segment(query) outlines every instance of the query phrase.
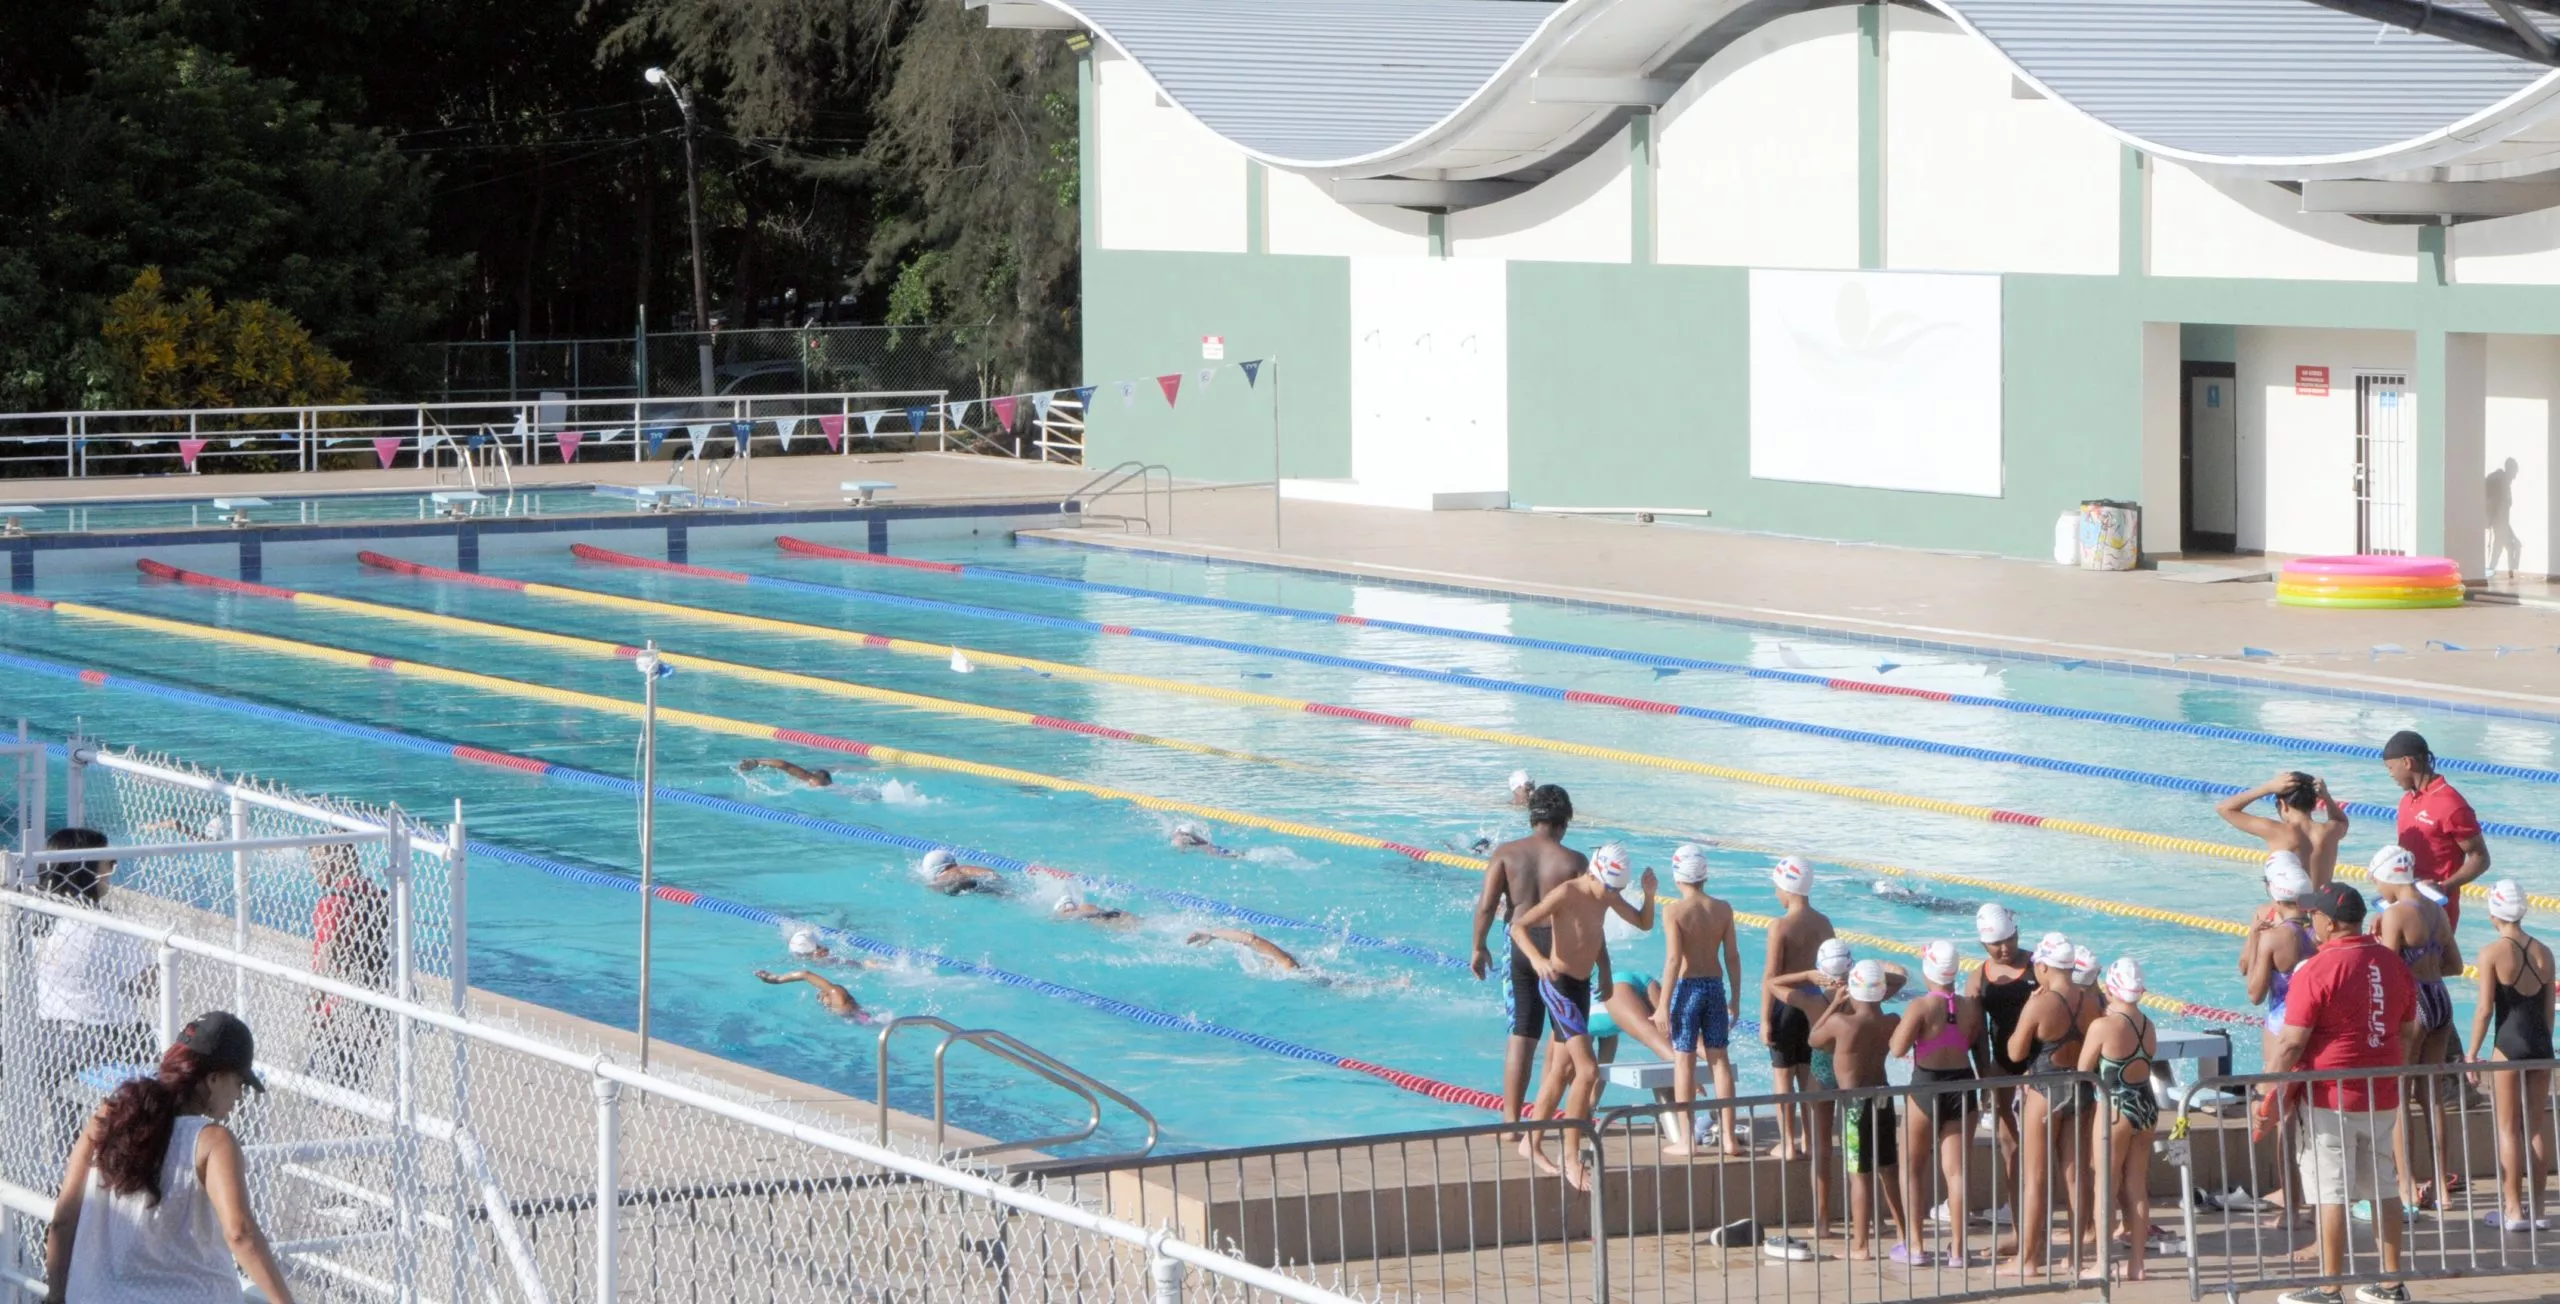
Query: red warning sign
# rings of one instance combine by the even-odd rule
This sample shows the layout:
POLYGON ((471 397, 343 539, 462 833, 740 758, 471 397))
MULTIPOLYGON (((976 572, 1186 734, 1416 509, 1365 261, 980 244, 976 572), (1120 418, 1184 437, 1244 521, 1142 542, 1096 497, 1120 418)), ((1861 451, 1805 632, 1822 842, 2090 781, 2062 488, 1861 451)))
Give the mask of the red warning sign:
POLYGON ((2325 366, 2312 366, 2298 365, 2295 369, 2295 393, 2300 396, 2325 397, 2329 395, 2330 377, 2329 369, 2325 366))

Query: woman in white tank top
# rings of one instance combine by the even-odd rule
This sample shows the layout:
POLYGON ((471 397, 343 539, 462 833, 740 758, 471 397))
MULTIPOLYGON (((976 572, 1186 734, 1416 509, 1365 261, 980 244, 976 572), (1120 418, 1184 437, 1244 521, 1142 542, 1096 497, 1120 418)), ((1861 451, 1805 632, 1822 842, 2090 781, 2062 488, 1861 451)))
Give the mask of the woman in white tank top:
POLYGON ((242 1148, 224 1123, 248 1089, 265 1090, 254 1069, 254 1044, 248 1027, 235 1017, 217 1010, 192 1021, 162 1059, 157 1075, 120 1086, 100 1107, 71 1153, 47 1244, 47 1277, 50 1304, 236 1304, 241 1295, 235 1266, 275 1304, 291 1304, 291 1292, 249 1207, 242 1148))

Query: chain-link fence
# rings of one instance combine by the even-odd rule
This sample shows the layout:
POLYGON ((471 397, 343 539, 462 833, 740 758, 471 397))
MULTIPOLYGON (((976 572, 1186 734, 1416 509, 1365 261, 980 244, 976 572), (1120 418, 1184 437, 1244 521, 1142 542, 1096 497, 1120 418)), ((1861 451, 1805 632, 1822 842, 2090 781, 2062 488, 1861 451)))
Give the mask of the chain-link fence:
POLYGON ((571 399, 723 397, 834 391, 939 390, 971 395, 984 390, 953 329, 937 326, 812 326, 568 339, 457 341, 425 346, 433 354, 424 371, 439 378, 433 391, 415 396, 443 401, 536 399, 548 395, 571 399), (704 345, 710 349, 706 387, 704 345))

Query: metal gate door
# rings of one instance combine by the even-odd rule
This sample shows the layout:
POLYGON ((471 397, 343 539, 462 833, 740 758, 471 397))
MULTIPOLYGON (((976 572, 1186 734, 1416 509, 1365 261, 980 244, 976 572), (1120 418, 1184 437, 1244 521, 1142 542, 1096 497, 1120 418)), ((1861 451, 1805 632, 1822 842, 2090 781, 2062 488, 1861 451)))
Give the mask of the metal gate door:
POLYGON ((2411 430, 2413 404, 2403 374, 2359 373, 2355 378, 2357 404, 2356 437, 2357 553, 2407 555, 2414 551, 2416 534, 2416 485, 2415 446, 2411 430))

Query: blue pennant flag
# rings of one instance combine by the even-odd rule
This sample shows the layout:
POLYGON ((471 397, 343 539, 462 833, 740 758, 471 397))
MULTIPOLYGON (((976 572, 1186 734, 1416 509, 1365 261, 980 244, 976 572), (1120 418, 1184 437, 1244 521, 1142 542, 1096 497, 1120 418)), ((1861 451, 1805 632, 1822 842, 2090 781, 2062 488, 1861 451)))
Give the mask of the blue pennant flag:
POLYGON ((647 453, 653 457, 658 453, 668 433, 667 428, 648 428, 645 436, 647 453))
POLYGON ((920 433, 926 429, 929 409, 926 405, 913 405, 904 410, 911 432, 920 433))
POLYGON ((1092 397, 1096 391, 1096 387, 1091 385, 1077 387, 1072 391, 1080 407, 1089 409, 1092 397))
POLYGON ((467 440, 468 447, 475 449, 480 448, 487 443, 488 437, 485 430, 472 433, 467 440))
POLYGON ((752 438, 755 423, 751 420, 737 420, 732 422, 732 431, 733 439, 742 445, 748 440, 752 438))
POLYGON ((1263 364, 1261 359, 1241 361, 1238 366, 1247 380, 1249 388, 1253 387, 1263 364))

